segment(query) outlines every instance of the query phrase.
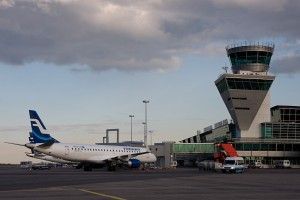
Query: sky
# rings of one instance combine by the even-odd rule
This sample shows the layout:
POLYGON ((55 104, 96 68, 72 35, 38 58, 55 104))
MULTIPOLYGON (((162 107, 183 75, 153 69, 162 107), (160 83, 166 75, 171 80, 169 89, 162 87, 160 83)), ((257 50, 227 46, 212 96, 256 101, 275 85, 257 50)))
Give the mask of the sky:
MULTIPOLYGON (((61 142, 84 143, 101 142, 107 128, 119 128, 121 141, 130 140, 130 114, 134 114, 133 123, 133 139, 139 141, 143 140, 143 122, 145 117, 143 99, 149 100, 148 109, 148 130, 152 130, 152 142, 177 141, 192 136, 199 130, 224 119, 230 119, 228 112, 215 86, 214 82, 223 71, 221 67, 230 66, 225 49, 226 45, 244 43, 271 42, 275 44, 275 49, 271 64, 270 73, 276 75, 276 79, 271 88, 271 105, 299 105, 300 41, 300 1, 294 0, 159 0, 89 1, 73 0, 0 0, 0 92, 0 163, 17 163, 23 160, 31 160, 23 154, 28 149, 3 143, 6 142, 27 143, 30 127, 28 110, 33 109, 37 111, 52 136, 61 142)), ((111 135, 111 141, 115 141, 116 137, 111 135)))

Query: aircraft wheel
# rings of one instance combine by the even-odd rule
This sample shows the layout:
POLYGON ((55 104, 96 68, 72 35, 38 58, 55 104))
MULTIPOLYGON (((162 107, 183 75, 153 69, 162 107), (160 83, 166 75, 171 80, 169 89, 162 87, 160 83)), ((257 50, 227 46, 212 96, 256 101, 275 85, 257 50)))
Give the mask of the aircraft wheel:
POLYGON ((111 162, 109 163, 108 163, 107 167, 108 171, 116 171, 116 163, 111 162))
POLYGON ((92 167, 88 165, 84 165, 84 171, 92 171, 92 167))
POLYGON ((110 165, 109 164, 107 168, 108 170, 109 171, 116 171, 116 166, 110 165))

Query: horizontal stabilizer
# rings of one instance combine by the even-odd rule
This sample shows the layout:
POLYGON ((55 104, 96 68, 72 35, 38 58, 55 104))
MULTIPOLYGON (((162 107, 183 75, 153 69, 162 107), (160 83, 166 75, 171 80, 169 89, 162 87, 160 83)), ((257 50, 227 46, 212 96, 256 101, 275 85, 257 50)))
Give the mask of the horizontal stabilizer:
POLYGON ((151 153, 147 151, 146 152, 136 153, 130 154, 131 156, 135 156, 151 153))
POLYGON ((14 143, 10 142, 3 142, 5 143, 19 146, 24 146, 25 148, 25 144, 14 143))

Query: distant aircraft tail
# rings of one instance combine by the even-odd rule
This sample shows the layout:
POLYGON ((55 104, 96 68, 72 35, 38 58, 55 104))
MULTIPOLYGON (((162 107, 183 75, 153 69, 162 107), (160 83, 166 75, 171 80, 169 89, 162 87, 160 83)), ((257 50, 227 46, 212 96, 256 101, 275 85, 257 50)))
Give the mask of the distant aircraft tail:
POLYGON ((46 128, 42 121, 35 110, 30 110, 29 111, 31 126, 32 132, 31 130, 29 139, 30 143, 53 143, 58 142, 58 141, 50 136, 50 134, 45 133, 46 128))

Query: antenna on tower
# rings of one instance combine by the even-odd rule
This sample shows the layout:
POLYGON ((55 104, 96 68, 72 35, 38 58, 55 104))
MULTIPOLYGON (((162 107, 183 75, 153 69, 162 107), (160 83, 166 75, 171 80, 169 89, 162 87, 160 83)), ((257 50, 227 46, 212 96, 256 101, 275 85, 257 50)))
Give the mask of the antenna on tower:
POLYGON ((226 63, 224 64, 226 65, 221 68, 225 71, 226 75, 227 74, 229 67, 228 68, 226 63))

